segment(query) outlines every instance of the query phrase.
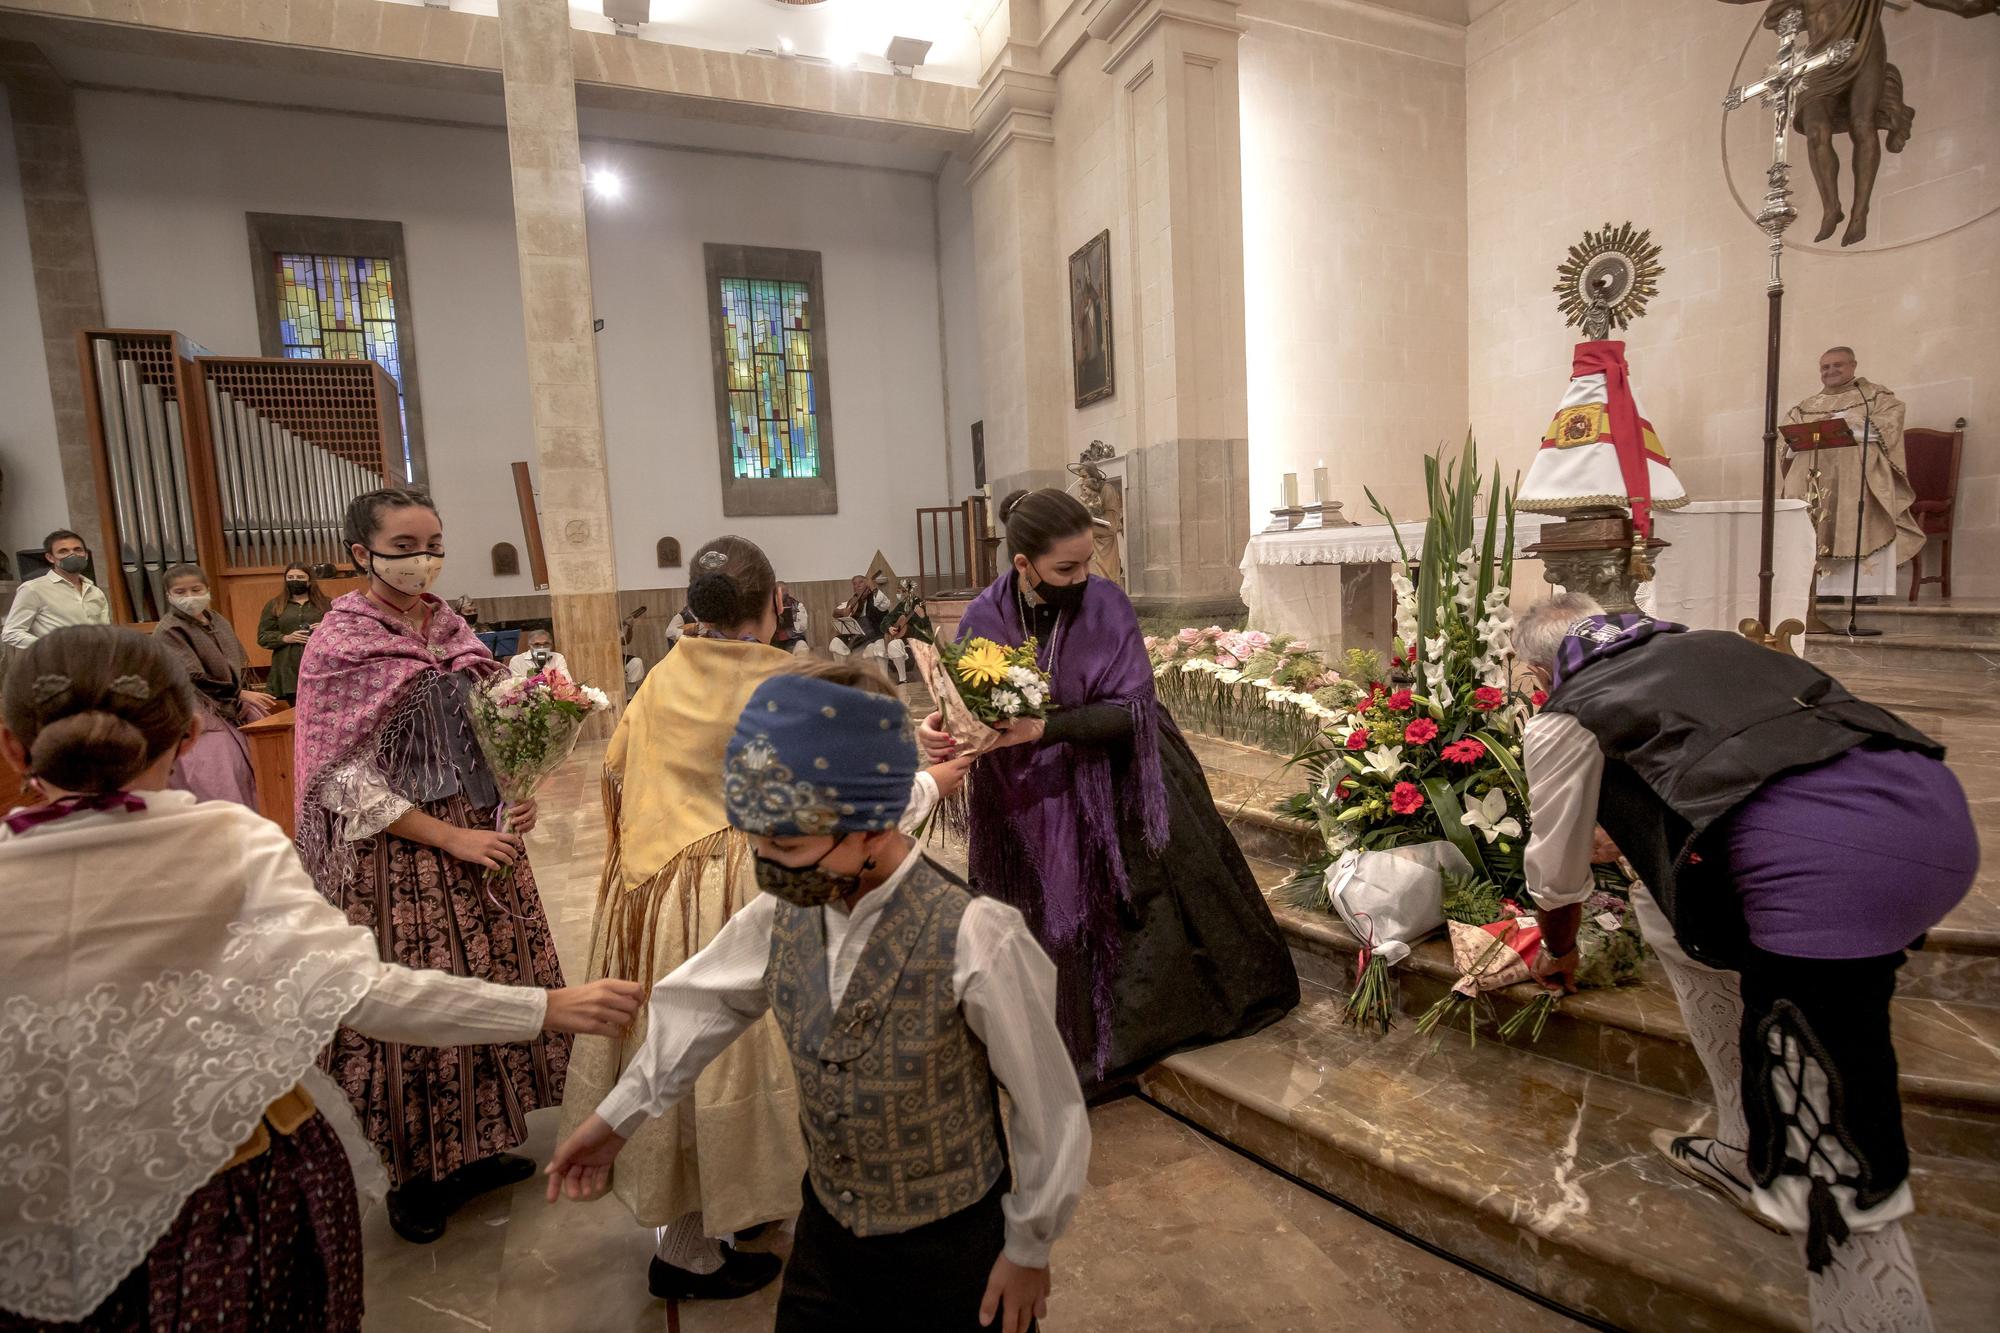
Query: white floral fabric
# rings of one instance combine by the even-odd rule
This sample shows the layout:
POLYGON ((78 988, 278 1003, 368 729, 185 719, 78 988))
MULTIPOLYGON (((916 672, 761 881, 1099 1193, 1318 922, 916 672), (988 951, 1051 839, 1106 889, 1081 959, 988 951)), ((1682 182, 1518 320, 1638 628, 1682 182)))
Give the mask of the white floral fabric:
POLYGON ((541 1028, 544 994, 384 965, 371 932, 352 926, 312 886, 282 830, 234 802, 199 802, 184 792, 144 792, 144 811, 77 814, 17 834, 0 826, 0 882, 6 885, 9 925, 0 934, 0 1310, 55 1322, 82 1320, 146 1257, 189 1197, 234 1154, 272 1101, 301 1081, 342 1020, 399 1031, 401 1040, 517 1040, 541 1028))

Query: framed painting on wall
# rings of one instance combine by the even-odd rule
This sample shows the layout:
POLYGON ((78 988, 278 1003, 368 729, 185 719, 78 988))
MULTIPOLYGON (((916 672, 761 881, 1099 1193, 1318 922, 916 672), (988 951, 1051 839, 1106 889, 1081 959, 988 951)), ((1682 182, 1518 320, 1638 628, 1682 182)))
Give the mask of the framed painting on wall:
POLYGON ((1076 407, 1081 407, 1114 394, 1114 372, 1109 235, 1108 228, 1077 249, 1069 258, 1069 284, 1071 305, 1073 368, 1076 407))

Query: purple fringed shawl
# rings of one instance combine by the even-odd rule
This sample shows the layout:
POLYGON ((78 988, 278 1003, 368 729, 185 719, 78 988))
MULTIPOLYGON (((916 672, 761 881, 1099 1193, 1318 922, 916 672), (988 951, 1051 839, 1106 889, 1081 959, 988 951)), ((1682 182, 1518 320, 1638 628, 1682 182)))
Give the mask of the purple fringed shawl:
MULTIPOLYGON (((1119 907, 1131 891, 1118 834, 1120 820, 1136 821, 1151 851, 1165 845, 1169 817, 1159 751, 1160 726, 1173 725, 1158 703, 1150 663, 1132 604, 1114 582, 1092 576, 1078 613, 1063 616, 1053 643, 1039 644, 1039 659, 1046 670, 1054 648, 1052 702, 1066 708, 1113 702, 1127 708, 1132 718, 1131 748, 1055 742, 997 750, 983 756, 967 792, 971 819, 969 865, 977 889, 1021 909, 1057 965, 1088 967, 1092 1013, 1057 1014, 1074 1059, 1102 1073, 1109 1054, 1111 994, 1119 953, 1119 907)), ((1011 647, 1025 642, 1013 570, 1008 570, 973 602, 960 623, 960 640, 980 636, 1011 647)))

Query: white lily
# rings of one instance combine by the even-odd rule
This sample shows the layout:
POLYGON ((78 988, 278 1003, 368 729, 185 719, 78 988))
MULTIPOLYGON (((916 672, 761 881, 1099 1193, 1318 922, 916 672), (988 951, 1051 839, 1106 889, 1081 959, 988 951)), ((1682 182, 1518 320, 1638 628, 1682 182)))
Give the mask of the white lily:
POLYGON ((1504 789, 1496 787, 1479 800, 1468 802, 1466 811, 1462 816, 1462 823, 1476 829, 1490 845, 1503 836, 1520 837, 1523 828, 1509 813, 1504 789))
POLYGON ((1384 745, 1367 751, 1363 757, 1367 769, 1378 774, 1385 779, 1392 777, 1409 766, 1402 758, 1402 747, 1392 747, 1384 745))

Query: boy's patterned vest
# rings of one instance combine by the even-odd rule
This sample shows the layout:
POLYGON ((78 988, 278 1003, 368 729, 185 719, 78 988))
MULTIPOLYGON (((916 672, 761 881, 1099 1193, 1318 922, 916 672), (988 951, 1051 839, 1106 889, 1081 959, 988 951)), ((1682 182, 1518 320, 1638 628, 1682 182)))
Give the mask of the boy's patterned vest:
POLYGON ((777 903, 767 978, 771 1007, 794 1060, 813 1188, 827 1211, 855 1236, 889 1235, 942 1219, 981 1200, 1005 1170, 996 1094, 985 1048, 967 1026, 952 988, 957 932, 971 895, 920 854, 873 929, 837 1010, 830 1005, 822 911, 777 903))

